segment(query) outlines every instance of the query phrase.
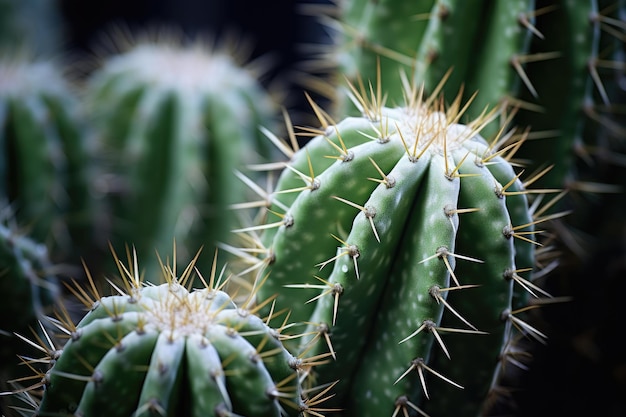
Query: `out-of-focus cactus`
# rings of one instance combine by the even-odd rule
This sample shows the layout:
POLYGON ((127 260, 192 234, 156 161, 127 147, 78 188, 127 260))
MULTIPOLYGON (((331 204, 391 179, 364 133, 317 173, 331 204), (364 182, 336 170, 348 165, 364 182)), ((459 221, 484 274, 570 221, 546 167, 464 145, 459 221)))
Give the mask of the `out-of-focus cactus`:
MULTIPOLYGON (((95 70, 87 81, 85 102, 99 145, 99 159, 102 163, 105 198, 110 207, 111 241, 117 250, 131 243, 144 261, 148 278, 159 268, 155 253, 170 253, 174 240, 181 257, 195 253, 201 247, 205 247, 204 254, 211 253, 217 242, 226 241, 236 220, 228 207, 233 202, 240 201, 243 190, 233 173, 247 164, 268 161, 270 147, 261 138, 260 127, 270 128, 275 124, 276 107, 271 95, 261 85, 252 67, 245 67, 228 48, 211 47, 201 43, 186 45, 173 39, 158 38, 144 41, 131 41, 126 50, 107 57, 101 66, 95 70)), ((198 261, 199 267, 210 265, 211 259, 204 255, 198 261)))
POLYGON ((68 262, 79 263, 79 257, 84 255, 93 238, 89 168, 83 125, 78 119, 77 101, 74 90, 70 87, 64 75, 61 62, 50 60, 34 60, 29 54, 17 52, 0 56, 0 197, 13 207, 17 224, 28 229, 28 235, 37 241, 46 244, 53 260, 63 259, 68 262))
MULTIPOLYGON (((46 247, 21 234, 5 217, 10 215, 2 212, 3 219, 0 225, 0 293, 6 298, 0 305, 0 364, 0 391, 6 391, 15 388, 8 383, 29 376, 30 370, 25 366, 19 367, 19 355, 25 357, 33 357, 39 353, 36 349, 25 344, 22 338, 44 337, 45 328, 50 329, 46 318, 60 302, 61 290, 58 277, 54 275, 53 266, 49 259, 46 247)), ((5 397, 0 399, 0 411, 5 415, 9 415, 8 403, 5 397)))

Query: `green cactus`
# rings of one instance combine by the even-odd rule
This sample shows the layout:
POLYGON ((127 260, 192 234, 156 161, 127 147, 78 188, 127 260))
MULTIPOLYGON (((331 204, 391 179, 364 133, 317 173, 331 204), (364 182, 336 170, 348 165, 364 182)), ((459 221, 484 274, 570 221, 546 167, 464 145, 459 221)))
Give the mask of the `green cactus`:
MULTIPOLYGON (((259 316, 247 305, 249 298, 237 307, 233 298, 223 290, 229 281, 214 269, 207 275, 204 288, 189 291, 187 286, 196 274, 193 261, 179 276, 171 265, 163 266, 160 285, 142 282, 137 258, 133 257, 127 266, 120 264, 123 283, 114 286, 114 295, 104 296, 87 288, 74 288, 75 295, 90 309, 75 326, 66 317, 58 316, 57 325, 69 338, 63 346, 49 346, 42 342, 41 350, 51 353, 42 362, 48 361, 51 367, 39 376, 41 382, 31 387, 31 394, 43 389, 41 400, 37 402, 35 415, 112 416, 166 415, 171 416, 299 416, 316 415, 316 398, 309 399, 310 391, 304 392, 308 363, 289 353, 282 344, 280 332, 259 316)), ((90 278, 90 287, 96 289, 94 281, 90 278)))
POLYGON ((80 256, 84 256, 92 238, 91 202, 89 167, 86 163, 88 146, 85 140, 84 127, 78 120, 77 97, 65 77, 60 62, 51 60, 37 60, 24 51, 3 55, 0 59, 0 198, 7 201, 13 208, 17 223, 28 229, 28 235, 37 241, 44 243, 50 250, 50 256, 56 261, 78 262, 80 256))
POLYGON ((380 95, 355 94, 353 101, 361 106, 362 117, 348 117, 333 126, 320 110, 320 133, 295 154, 278 180, 274 193, 265 196, 269 211, 263 223, 241 229, 263 254, 255 266, 267 279, 258 291, 261 299, 276 295, 275 309, 289 309, 292 322, 300 323, 299 352, 316 356, 330 349, 337 361, 314 368, 317 383, 338 381, 332 405, 344 410, 346 415, 375 416, 403 415, 419 409, 432 415, 475 415, 490 389, 495 389, 497 357, 507 357, 508 345, 519 328, 523 334, 541 339, 545 336, 517 316, 519 307, 526 305, 527 291, 537 297, 548 295, 531 282, 536 261, 535 246, 539 245, 535 225, 560 215, 542 216, 542 210, 530 204, 534 197, 554 190, 532 190, 526 187, 538 178, 522 182, 510 159, 525 138, 505 130, 490 144, 479 133, 496 113, 492 112, 461 125, 464 109, 460 95, 446 108, 439 94, 442 84, 425 100, 422 89, 405 90, 406 105, 394 108, 384 107, 380 95), (432 367, 446 382, 438 385, 432 374, 420 380, 432 367), (446 343, 444 333, 454 333, 455 343, 446 343), (425 391, 431 384, 438 391, 425 391))
MULTIPOLYGON (((436 0, 409 2, 391 0, 375 1, 341 1, 330 24, 338 39, 331 52, 325 51, 321 57, 339 70, 334 78, 345 77, 334 83, 342 86, 364 84, 375 84, 377 63, 380 62, 385 86, 386 103, 393 107, 404 103, 402 74, 407 74, 415 85, 424 85, 426 92, 430 94, 446 74, 449 78, 444 87, 445 97, 452 97, 465 86, 465 100, 479 91, 468 111, 469 117, 477 118, 486 107, 501 106, 503 111, 518 105, 522 81, 530 91, 535 91, 525 76, 525 62, 554 58, 553 54, 538 56, 527 56, 532 34, 538 35, 534 27, 534 0, 516 0, 511 2, 472 0, 436 0)), ((349 97, 338 88, 335 95, 336 107, 331 113, 339 118, 346 114, 357 115, 358 110, 350 102, 349 97)), ((493 138, 502 124, 495 121, 483 129, 483 137, 493 138)))
MULTIPOLYGON (((216 243, 227 239, 235 221, 227 205, 240 200, 243 189, 233 175, 234 169, 244 169, 244 164, 263 162, 270 157, 271 148, 261 139, 260 127, 271 128, 274 122, 276 107, 270 95, 261 85, 252 69, 238 64, 233 51, 201 44, 189 45, 163 38, 130 41, 128 49, 110 56, 91 74, 86 86, 85 102, 96 133, 104 174, 105 201, 110 205, 111 242, 118 251, 128 244, 134 245, 140 257, 145 260, 146 273, 149 278, 159 267, 154 253, 169 253, 174 240, 182 258, 193 253, 202 245, 209 254, 216 243)), ((210 257, 198 259, 199 267, 210 265, 210 257)))
MULTIPOLYGON (((537 93, 536 104, 542 107, 542 112, 522 111, 516 118, 516 124, 532 126, 535 131, 550 135, 549 140, 533 141, 521 151, 521 156, 533 161, 533 169, 553 162, 554 166, 541 180, 541 185, 549 187, 557 186, 569 190, 578 203, 570 197, 562 206, 575 205, 579 208, 568 220, 579 228, 585 229, 589 213, 584 207, 593 205, 579 203, 594 194, 623 192, 622 183, 618 178, 611 179, 605 173, 610 165, 621 166, 626 136, 624 124, 619 116, 619 108, 624 103, 623 88, 618 85, 624 74, 623 28, 626 11, 623 1, 612 2, 585 1, 581 2, 565 1, 561 6, 539 17, 536 25, 545 35, 544 40, 532 42, 531 53, 544 54, 550 51, 559 51, 559 57, 549 62, 539 62, 530 69, 528 74, 536 88, 537 93)), ((532 101, 532 97, 522 95, 521 100, 532 101)))
MULTIPOLYGON (((51 314, 60 301, 61 291, 59 279, 54 275, 53 265, 48 257, 47 248, 21 233, 4 218, 7 214, 1 213, 3 219, 0 225, 0 292, 5 298, 0 307, 0 315, 3 319, 0 328, 0 391, 4 392, 14 388, 9 382, 28 376, 30 372, 26 366, 19 367, 18 355, 25 357, 32 357, 38 353, 32 346, 25 347, 22 338, 43 337, 45 329, 50 330, 45 317, 51 314)), ((7 407, 10 402, 0 397, 0 411, 5 415, 9 415, 7 407)))

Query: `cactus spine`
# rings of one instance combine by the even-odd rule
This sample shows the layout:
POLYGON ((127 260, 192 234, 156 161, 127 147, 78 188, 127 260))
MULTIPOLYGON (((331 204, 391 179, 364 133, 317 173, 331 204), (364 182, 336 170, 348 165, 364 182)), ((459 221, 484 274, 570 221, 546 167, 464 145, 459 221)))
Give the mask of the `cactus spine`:
MULTIPOLYGON (((166 37, 132 42, 131 47, 109 58, 91 76, 87 86, 86 98, 98 139, 107 177, 106 194, 112 213, 112 240, 116 250, 122 250, 125 244, 134 244, 141 258, 146 260, 147 276, 159 269, 154 253, 169 253, 174 239, 181 257, 195 253, 203 245, 207 254, 217 242, 226 240, 235 220, 227 209, 229 204, 240 199, 241 188, 233 175, 234 169, 242 169, 245 163, 258 162, 265 157, 259 131, 259 126, 272 127, 274 103, 249 68, 240 67, 231 51, 210 48, 206 45, 187 45, 166 37)), ((198 260, 199 267, 210 265, 210 258, 198 260)))
POLYGON ((532 194, 509 161, 524 137, 507 142, 513 134, 503 132, 490 144, 479 133, 493 116, 493 112, 461 125, 464 109, 460 95, 446 108, 438 95, 423 98, 423 89, 405 90, 406 106, 391 108, 383 106, 380 91, 371 95, 355 94, 353 101, 360 104, 362 117, 349 117, 333 125, 320 113, 320 133, 292 157, 289 166, 280 176, 274 193, 266 196, 270 209, 265 223, 239 230, 255 238, 267 255, 258 263, 267 279, 258 291, 262 299, 277 294, 275 309, 290 309, 292 321, 302 323, 299 351, 315 356, 330 350, 337 361, 315 367, 314 374, 320 384, 337 382, 333 405, 348 415, 380 416, 410 413, 412 408, 434 415, 469 415, 477 413, 482 401, 493 386, 497 357, 505 357, 516 328, 539 339, 545 336, 516 316, 522 294, 530 287, 531 271, 535 268, 536 224, 548 220, 528 202, 532 194), (428 389, 437 375, 446 381, 436 392, 428 389), (456 333, 456 346, 445 342, 445 333, 456 333), (467 382, 469 390, 459 389, 467 382))

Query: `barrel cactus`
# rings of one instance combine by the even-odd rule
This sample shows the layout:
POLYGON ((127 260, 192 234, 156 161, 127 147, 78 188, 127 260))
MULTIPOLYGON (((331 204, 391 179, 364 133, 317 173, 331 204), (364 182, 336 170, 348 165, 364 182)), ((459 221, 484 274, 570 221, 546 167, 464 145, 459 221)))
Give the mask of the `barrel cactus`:
POLYGON ((262 299, 276 295, 275 309, 289 309, 294 331, 296 350, 315 356, 329 349, 336 360, 313 369, 318 384, 338 381, 332 405, 344 411, 346 416, 438 415, 475 415, 489 391, 497 388, 498 358, 506 362, 512 341, 519 333, 542 340, 546 336, 520 318, 530 293, 536 297, 549 296, 532 282, 541 231, 534 226, 561 214, 545 215, 539 203, 551 190, 534 190, 529 187, 537 178, 520 179, 521 173, 510 160, 525 138, 522 132, 502 130, 495 140, 487 142, 479 132, 497 113, 489 112, 462 124, 464 109, 460 95, 446 105, 439 94, 442 85, 426 98, 422 88, 405 89, 405 106, 385 108, 380 90, 353 91, 353 101, 359 104, 362 117, 348 117, 335 124, 316 107, 322 127, 306 145, 294 154, 279 178, 274 192, 263 196, 268 208, 264 222, 237 230, 255 243, 252 270, 256 268, 265 280, 258 293, 262 299))
POLYGON ((94 281, 87 287, 77 286, 73 291, 77 298, 89 306, 89 310, 75 326, 66 316, 60 315, 53 321, 67 338, 66 344, 50 346, 44 342, 40 343, 50 367, 39 375, 40 381, 30 387, 30 394, 38 393, 42 400, 35 402, 35 415, 114 416, 174 415, 179 416, 317 416, 319 397, 306 384, 308 363, 286 350, 281 341, 280 331, 269 326, 270 317, 263 320, 245 300, 238 307, 233 297, 223 290, 229 281, 214 269, 202 279, 206 285, 203 289, 189 290, 188 285, 195 274, 193 261, 179 276, 170 264, 163 267, 159 284, 144 282, 140 276, 138 260, 135 256, 127 266, 119 262, 123 283, 113 284, 114 295, 101 295, 94 281))
MULTIPOLYGON (((123 250, 125 245, 134 245, 150 277, 160 269, 154 253, 170 253, 174 240, 181 257, 190 256, 201 246, 206 247, 204 253, 211 253, 217 242, 227 239, 235 220, 226 207, 239 199, 243 190, 233 175, 234 169, 244 169, 244 164, 263 162, 271 148, 261 138, 260 127, 271 128, 274 122, 275 104, 269 92, 263 88, 251 66, 244 66, 229 47, 212 47, 206 42, 187 43, 171 34, 133 38, 121 44, 121 50, 104 58, 101 65, 91 73, 85 87, 85 105, 98 145, 98 165, 102 167, 101 184, 105 201, 110 208, 111 241, 117 250, 123 250)), ((201 257, 197 265, 210 265, 212 259, 201 257)))
POLYGON ((8 52, 0 57, 0 199, 11 205, 17 223, 28 229, 28 235, 50 248, 50 256, 55 260, 61 259, 78 262, 79 257, 85 255, 89 240, 93 237, 91 230, 91 203, 89 167, 86 163, 88 146, 85 141, 84 126, 79 122, 76 92, 66 79, 61 61, 35 58, 27 50, 8 52), (69 254, 76 257, 70 259, 69 254))

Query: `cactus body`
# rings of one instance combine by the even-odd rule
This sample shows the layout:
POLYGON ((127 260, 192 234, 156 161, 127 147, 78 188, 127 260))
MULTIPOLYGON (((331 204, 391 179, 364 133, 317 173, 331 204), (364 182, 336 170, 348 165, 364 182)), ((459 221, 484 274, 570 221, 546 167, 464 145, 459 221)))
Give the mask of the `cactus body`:
POLYGON ((49 61, 36 61, 26 55, 15 54, 3 56, 0 62, 0 198, 12 205, 17 223, 27 228, 30 237, 47 245, 53 258, 68 260, 73 263, 83 256, 92 236, 90 230, 91 201, 87 159, 87 146, 82 125, 77 118, 77 101, 74 92, 66 81, 57 62, 49 61))
MULTIPOLYGON (((625 143, 624 125, 617 113, 623 101, 624 89, 618 85, 624 74, 623 32, 615 31, 626 19, 626 7, 624 1, 610 2, 600 2, 591 0, 580 2, 566 1, 558 8, 537 19, 538 29, 545 33, 545 40, 532 42, 531 52, 538 55, 557 50, 560 56, 549 62, 539 62, 530 69, 528 74, 537 90, 536 104, 542 107, 542 112, 521 112, 515 121, 521 125, 530 125, 536 130, 553 132, 556 137, 530 144, 524 148, 523 156, 541 155, 541 158, 533 158, 536 165, 541 166, 550 161, 559 160, 542 179, 541 184, 547 187, 562 187, 575 192, 616 192, 619 181, 611 180, 609 184, 602 185, 602 178, 609 170, 608 165, 622 165, 619 161, 625 143)), ((590 215, 585 209, 577 213, 577 227, 584 228, 585 219, 590 215)), ((526 100, 531 101, 532 97, 522 96, 526 100)))
POLYGON ((68 326, 70 338, 57 355, 45 377, 44 392, 36 415, 112 416, 165 415, 188 416, 296 416, 307 407, 301 387, 300 365, 297 359, 283 347, 277 332, 251 310, 237 306, 228 294, 212 286, 190 291, 184 285, 190 278, 190 266, 179 279, 165 269, 165 283, 158 285, 141 283, 137 270, 126 278, 127 293, 101 297, 76 326, 68 326))
POLYGON ((288 309, 294 322, 304 323, 299 350, 314 357, 330 351, 336 360, 314 368, 317 383, 337 383, 332 403, 346 415, 375 416, 402 415, 417 407, 432 415, 475 415, 493 385, 498 356, 506 357, 507 344, 514 333, 515 307, 526 300, 513 285, 534 268, 534 219, 527 190, 509 161, 510 155, 484 140, 479 131, 488 121, 487 117, 461 125, 458 100, 448 109, 433 105, 433 97, 423 102, 415 90, 407 91, 407 105, 394 108, 379 106, 380 100, 357 97, 354 101, 362 103, 363 118, 351 117, 326 127, 291 159, 290 166, 279 178, 261 238, 267 254, 263 276, 268 276, 259 290, 261 299, 277 294, 275 309, 288 309), (429 368, 449 379, 437 384, 429 368), (446 342, 447 333, 452 333, 450 345, 446 342))
MULTIPOLYGON (((110 57, 91 77, 87 89, 89 111, 98 136, 107 182, 107 199, 111 207, 112 241, 116 249, 123 250, 124 244, 134 244, 141 259, 146 259, 147 277, 159 269, 155 254, 169 253, 174 240, 182 257, 193 254, 203 245, 208 254, 216 243, 227 239, 227 232, 234 224, 233 216, 226 210, 229 204, 240 199, 241 188, 233 178, 233 169, 243 169, 243 163, 259 162, 264 155, 263 145, 258 140, 260 126, 271 127, 274 107, 268 94, 249 71, 239 66, 230 54, 201 47, 186 47, 170 42, 151 41, 135 43, 128 51, 110 57)), ((197 264, 211 264, 202 257, 197 264)))

